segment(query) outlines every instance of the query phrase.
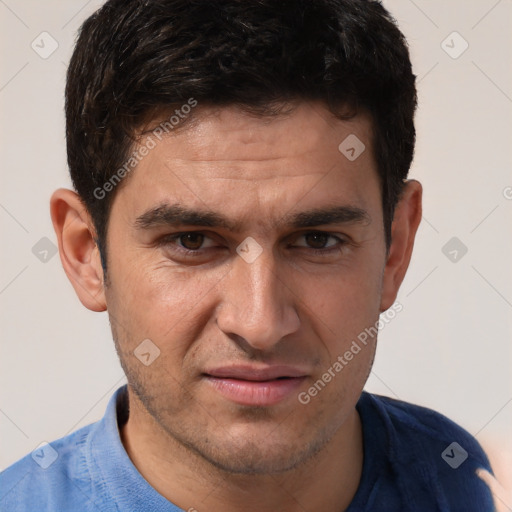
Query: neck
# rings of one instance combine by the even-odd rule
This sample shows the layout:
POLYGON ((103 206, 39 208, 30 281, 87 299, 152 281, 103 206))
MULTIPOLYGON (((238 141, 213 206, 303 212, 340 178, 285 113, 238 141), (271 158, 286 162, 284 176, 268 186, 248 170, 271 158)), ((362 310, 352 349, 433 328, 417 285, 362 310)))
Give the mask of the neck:
POLYGON ((121 428, 121 439, 130 458, 137 469, 156 491, 174 504, 187 511, 232 512, 242 510, 249 512, 322 510, 326 512, 339 512, 346 509, 354 497, 361 477, 363 461, 363 449, 362 428, 358 412, 354 409, 340 428, 320 452, 299 467, 279 474, 251 474, 245 475, 228 473, 217 468, 177 441, 163 430, 145 410, 128 387, 130 408, 128 422, 121 428))

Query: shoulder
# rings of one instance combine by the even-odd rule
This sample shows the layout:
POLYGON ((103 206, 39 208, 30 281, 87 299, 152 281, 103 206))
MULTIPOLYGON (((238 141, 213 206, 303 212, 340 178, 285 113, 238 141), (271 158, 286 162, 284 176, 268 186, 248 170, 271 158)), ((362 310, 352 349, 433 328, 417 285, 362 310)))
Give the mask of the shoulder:
MULTIPOLYGON (((472 459, 486 469, 490 469, 489 461, 477 440, 461 426, 442 414, 429 408, 387 397, 373 394, 366 394, 383 419, 394 432, 399 435, 396 440, 400 442, 406 441, 425 450, 429 446, 437 446, 446 447, 450 444, 456 442, 460 444, 472 459)), ((439 457, 442 461, 442 453, 438 453, 439 457)))
POLYGON ((407 489, 408 499, 421 503, 421 496, 435 496, 438 506, 446 510, 474 510, 489 511, 494 510, 492 496, 488 487, 477 474, 478 470, 484 469, 492 473, 488 458, 476 439, 463 428, 445 416, 431 409, 387 397, 367 393, 363 393, 361 400, 363 415, 365 410, 372 410, 373 417, 378 416, 387 440, 386 455, 397 476, 397 480, 407 489))
POLYGON ((41 445, 33 451, 0 473, 0 509, 14 512, 19 511, 34 510, 45 511, 53 510, 80 511, 85 512, 95 509, 89 497, 91 489, 89 489, 90 481, 85 446, 91 431, 96 424, 91 424, 55 441, 41 445))

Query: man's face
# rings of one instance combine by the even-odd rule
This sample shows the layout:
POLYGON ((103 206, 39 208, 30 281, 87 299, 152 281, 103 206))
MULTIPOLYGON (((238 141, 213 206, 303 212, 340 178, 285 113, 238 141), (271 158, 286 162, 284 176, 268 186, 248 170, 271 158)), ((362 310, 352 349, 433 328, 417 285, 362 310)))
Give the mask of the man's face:
POLYGON ((353 412, 372 364, 376 340, 371 340, 338 371, 332 371, 334 363, 347 352, 360 333, 377 322, 381 307, 381 288, 386 256, 379 182, 371 147, 369 119, 360 115, 348 122, 336 120, 320 105, 301 104, 290 116, 267 119, 252 117, 234 108, 204 111, 198 122, 167 136, 143 159, 117 193, 111 211, 107 236, 109 285, 106 294, 114 338, 129 383, 148 415, 169 435, 215 465, 234 472, 266 472, 287 470, 312 456, 330 440, 353 412), (235 231, 214 222, 197 226, 192 216, 182 225, 169 224, 171 215, 161 215, 166 206, 176 212, 213 212, 235 226, 235 231), (353 133, 367 148, 352 162, 337 147, 353 133), (134 355, 134 350, 148 338, 161 353, 148 367, 134 355), (331 378, 308 403, 298 399, 331 368, 331 378), (338 218, 311 219, 311 212, 338 208, 338 218), (160 206, 159 215, 148 213, 160 206), (255 242, 242 244, 250 236, 255 242))

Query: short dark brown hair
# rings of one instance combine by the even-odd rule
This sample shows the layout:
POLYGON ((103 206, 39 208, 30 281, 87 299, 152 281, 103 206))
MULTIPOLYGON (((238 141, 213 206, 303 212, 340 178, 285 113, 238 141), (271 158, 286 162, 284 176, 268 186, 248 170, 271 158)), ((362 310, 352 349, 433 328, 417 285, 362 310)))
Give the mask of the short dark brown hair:
POLYGON ((371 114, 373 133, 372 145, 380 179, 386 244, 389 248, 394 210, 412 161, 415 141, 414 114, 417 101, 414 76, 405 39, 393 19, 378 0, 110 0, 82 24, 68 70, 66 90, 66 128, 68 161, 73 184, 92 218, 103 263, 106 272, 106 238, 110 208, 118 187, 108 187, 110 193, 98 194, 129 158, 137 132, 149 120, 193 100, 203 105, 218 106, 234 105, 258 115, 280 115, 277 105, 304 100, 320 100, 337 117, 347 116, 347 105, 353 115, 363 110, 371 114))

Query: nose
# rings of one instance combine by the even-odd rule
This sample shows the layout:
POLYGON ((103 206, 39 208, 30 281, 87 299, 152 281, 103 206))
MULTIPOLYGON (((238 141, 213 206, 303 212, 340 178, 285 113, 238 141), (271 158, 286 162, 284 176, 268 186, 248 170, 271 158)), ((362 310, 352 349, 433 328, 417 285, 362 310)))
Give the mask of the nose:
POLYGON ((236 257, 231 270, 222 282, 222 299, 217 311, 217 325, 227 335, 240 339, 255 350, 267 351, 272 349, 284 337, 298 331, 300 324, 300 320, 294 305, 297 299, 284 280, 277 275, 278 269, 271 251, 267 249, 253 262, 249 263, 240 257, 236 257))

